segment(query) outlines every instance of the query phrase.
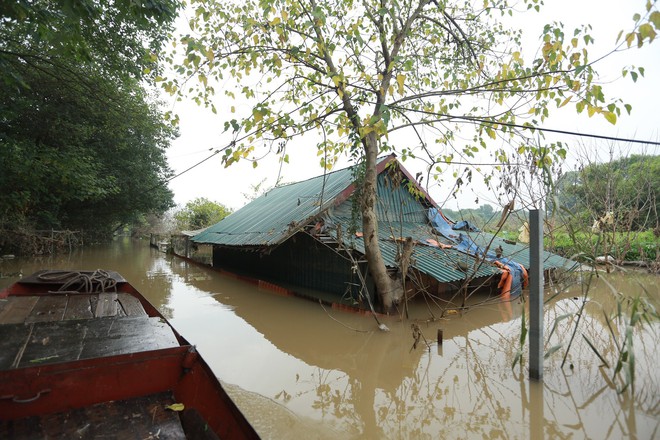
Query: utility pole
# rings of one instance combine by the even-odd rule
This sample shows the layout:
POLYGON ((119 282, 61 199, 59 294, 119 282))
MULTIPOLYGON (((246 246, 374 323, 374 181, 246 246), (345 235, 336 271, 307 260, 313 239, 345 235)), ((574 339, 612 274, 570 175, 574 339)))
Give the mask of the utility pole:
POLYGON ((529 374, 531 379, 542 381, 543 375, 543 288, 544 284, 543 263, 542 252, 543 254, 543 212, 540 210, 530 210, 529 214, 530 220, 530 272, 529 276, 530 282, 529 305, 529 323, 530 327, 529 334, 529 374))

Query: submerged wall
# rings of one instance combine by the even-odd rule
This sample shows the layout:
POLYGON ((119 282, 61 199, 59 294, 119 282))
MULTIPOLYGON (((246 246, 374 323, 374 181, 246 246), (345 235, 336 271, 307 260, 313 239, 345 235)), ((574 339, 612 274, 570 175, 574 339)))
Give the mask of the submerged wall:
MULTIPOLYGON (((345 258, 329 247, 315 240, 306 233, 299 233, 281 245, 267 252, 237 248, 215 246, 213 252, 213 266, 241 274, 245 274, 275 283, 279 283, 301 295, 341 303, 367 308, 369 303, 360 304, 360 277, 353 269, 353 264, 349 258, 345 258)), ((368 277, 367 284, 373 300, 373 282, 368 277)), ((366 265, 363 263, 358 265, 363 274, 366 273, 366 265)))

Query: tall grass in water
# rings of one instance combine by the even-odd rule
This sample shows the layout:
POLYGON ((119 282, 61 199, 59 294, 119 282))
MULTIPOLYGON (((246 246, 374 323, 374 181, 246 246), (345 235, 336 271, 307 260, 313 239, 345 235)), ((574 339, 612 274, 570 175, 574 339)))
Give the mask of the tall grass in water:
MULTIPOLYGON (((589 301, 589 296, 592 286, 592 281, 599 276, 594 270, 586 278, 582 284, 581 304, 576 311, 562 314, 555 317, 545 341, 550 341, 564 320, 572 321, 566 334, 567 339, 547 349, 544 356, 545 359, 562 348, 565 350, 560 368, 564 368, 576 339, 581 337, 600 362, 602 367, 606 370, 607 381, 619 394, 629 390, 634 391, 636 361, 634 341, 636 335, 643 332, 646 326, 652 327, 660 322, 660 317, 655 307, 648 298, 650 293, 640 284, 640 294, 626 295, 619 292, 603 278, 602 279, 616 297, 614 310, 608 311, 602 308, 606 334, 597 341, 587 335, 585 308, 588 303, 597 305, 597 301, 589 301)), ((525 311, 524 300, 522 304, 523 309, 518 351, 514 357, 512 368, 523 361, 523 352, 529 331, 525 311)), ((544 302, 546 304, 559 294, 555 294, 544 302)), ((574 364, 569 363, 572 370, 574 364)))
POLYGON ((613 364, 612 382, 616 384, 617 390, 620 394, 629 388, 634 389, 635 372, 634 337, 634 332, 639 329, 645 324, 650 325, 654 322, 660 321, 656 308, 644 297, 640 295, 633 297, 618 297, 616 311, 609 315, 604 310, 603 313, 610 337, 615 348, 611 357, 616 357, 609 363, 607 357, 590 339, 583 335, 584 340, 606 368, 611 369, 613 364))

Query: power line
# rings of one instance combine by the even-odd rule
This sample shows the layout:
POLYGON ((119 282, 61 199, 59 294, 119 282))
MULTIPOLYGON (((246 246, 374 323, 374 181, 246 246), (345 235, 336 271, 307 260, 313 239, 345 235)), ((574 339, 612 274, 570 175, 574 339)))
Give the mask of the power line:
POLYGON ((225 147, 221 149, 215 150, 212 154, 200 161, 191 166, 185 170, 163 181, 163 183, 167 183, 176 178, 184 174, 202 164, 218 154, 234 143, 232 141, 232 143, 225 147))
POLYGON ((656 141, 649 141, 636 139, 608 136, 586 133, 581 133, 564 130, 548 128, 542 128, 537 126, 513 124, 514 123, 499 122, 495 122, 485 119, 473 117, 458 117, 450 115, 444 115, 448 117, 458 119, 463 119, 469 121, 484 123, 490 123, 496 125, 500 125, 514 128, 527 129, 534 131, 548 132, 553 133, 569 135, 573 136, 593 138, 613 141, 660 146, 660 142, 656 141))
MULTIPOLYGON (((606 140, 618 142, 624 142, 660 146, 660 142, 656 141, 648 141, 636 139, 623 138, 586 133, 581 133, 564 130, 549 128, 542 128, 537 126, 523 125, 501 122, 494 122, 484 119, 473 117, 445 115, 447 117, 453 119, 461 119, 466 121, 484 123, 490 123, 513 128, 528 129, 534 131, 548 132, 553 133, 606 140)), ((176 178, 188 172, 235 144, 235 142, 231 142, 226 146, 216 150, 212 154, 177 174, 163 181, 162 183, 167 183, 176 178)), ((481 164, 476 164, 465 162, 456 162, 452 161, 449 165, 463 165, 486 166, 491 166, 506 165, 503 163, 481 164)))

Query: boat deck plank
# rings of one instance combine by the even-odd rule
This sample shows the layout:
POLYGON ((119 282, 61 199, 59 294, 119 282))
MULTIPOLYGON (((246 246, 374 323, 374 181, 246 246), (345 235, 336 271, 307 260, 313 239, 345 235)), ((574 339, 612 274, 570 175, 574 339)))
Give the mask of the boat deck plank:
POLYGON ((84 408, 58 413, 0 422, 0 438, 99 439, 184 439, 185 436, 177 413, 166 408, 170 404, 175 403, 171 393, 161 393, 132 399, 102 403, 84 408))
POLYGON ((38 301, 39 297, 33 296, 27 297, 10 297, 0 313, 0 324, 10 324, 23 323, 30 314, 35 305, 38 301))
POLYGON ((63 319, 65 320, 90 319, 94 317, 91 306, 90 295, 69 295, 65 313, 63 319))
POLYGON ((15 363, 20 359, 21 355, 31 336, 31 332, 27 329, 25 325, 19 324, 15 324, 13 325, 6 325, 0 326, 0 371, 6 370, 11 368, 15 368, 15 363))
POLYGON ((149 318, 138 299, 128 294, 107 293, 89 294, 74 294, 43 296, 13 296, 4 301, 0 314, 0 370, 75 360, 116 355, 177 346, 178 342, 169 326, 157 318, 149 318))
MULTIPOLYGON (((14 368, 19 368, 40 365, 47 363, 60 362, 79 359, 81 350, 85 339, 85 329, 74 326, 60 326, 58 322, 41 322, 25 326, 26 333, 29 333, 27 344, 24 346, 23 351, 17 354, 16 360, 12 366, 14 368)), ((2 335, 4 329, 0 327, 0 335, 2 335)), ((82 321, 74 321, 78 323, 82 321)))
POLYGON ((179 346, 178 342, 170 327, 158 318, 140 317, 107 317, 83 320, 58 321, 0 325, 0 369, 17 368, 40 365, 44 363, 54 363, 154 350, 179 346))
POLYGON ((38 299, 31 312, 26 318, 24 322, 28 323, 33 322, 37 322, 58 321, 63 319, 67 304, 67 298, 58 296, 43 296, 38 299))
POLYGON ((91 358, 147 351, 179 346, 177 339, 169 326, 158 318, 140 317, 121 317, 119 318, 99 318, 88 321, 91 325, 87 327, 89 331, 80 358, 91 358))
POLYGON ((126 316, 148 316, 138 299, 127 293, 75 294, 61 294, 49 296, 13 296, 0 301, 0 324, 10 324, 81 319, 87 319, 95 317, 126 316))
POLYGON ((125 293, 118 293, 117 297, 120 307, 127 316, 146 316, 147 314, 139 300, 133 296, 125 293))
POLYGON ((98 299, 94 313, 95 317, 102 317, 113 316, 117 315, 118 310, 117 295, 116 293, 98 293, 98 299))

